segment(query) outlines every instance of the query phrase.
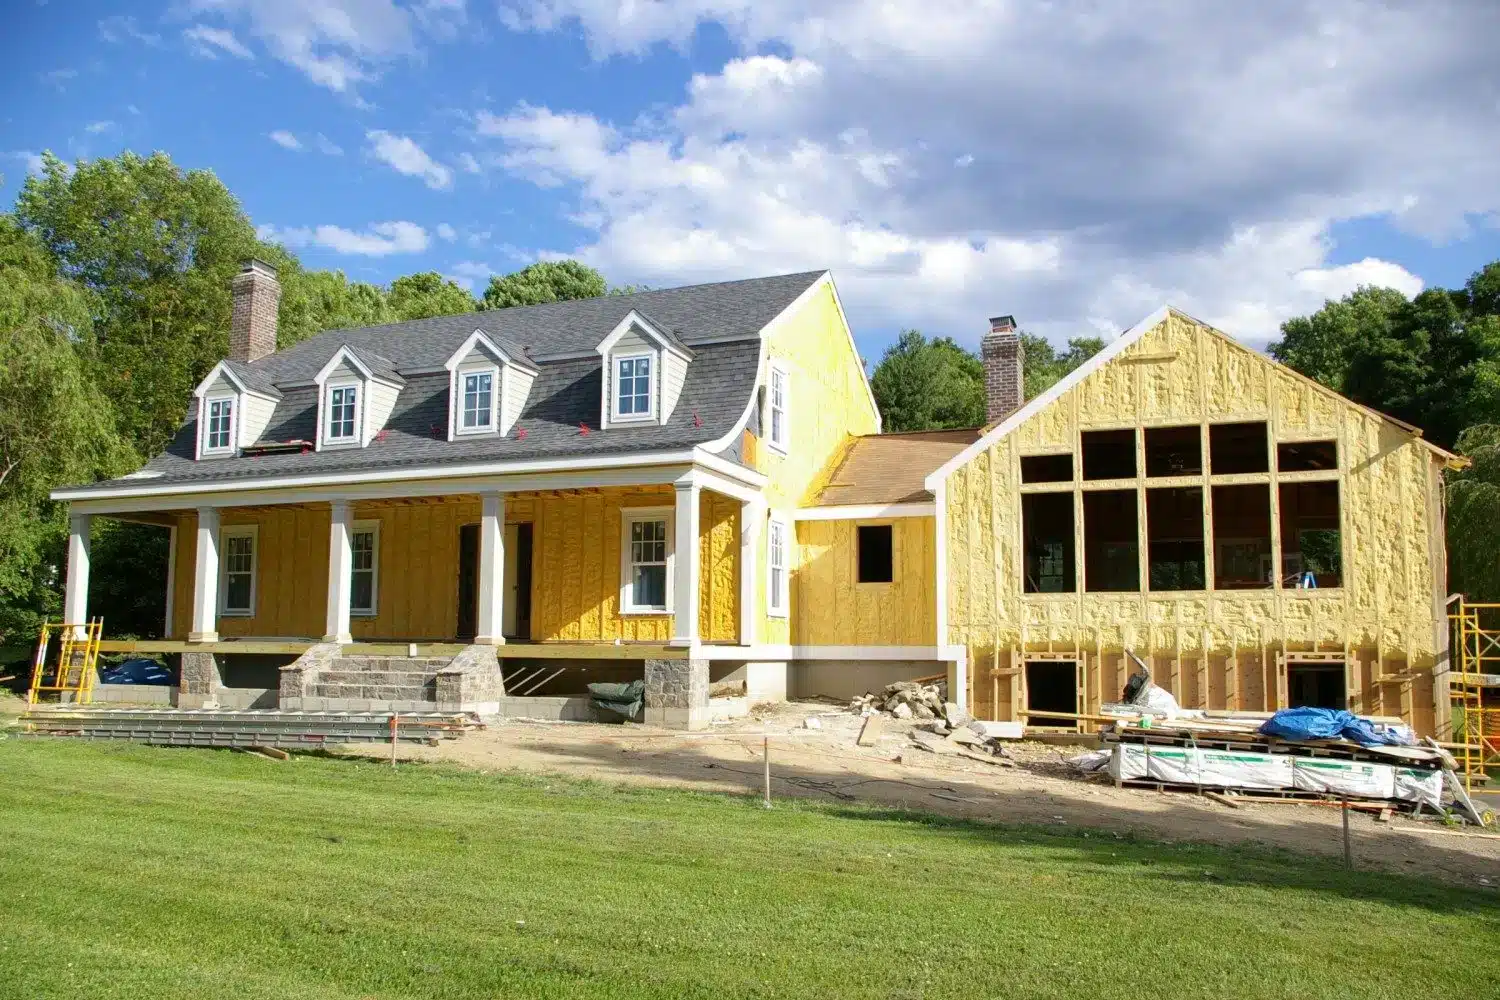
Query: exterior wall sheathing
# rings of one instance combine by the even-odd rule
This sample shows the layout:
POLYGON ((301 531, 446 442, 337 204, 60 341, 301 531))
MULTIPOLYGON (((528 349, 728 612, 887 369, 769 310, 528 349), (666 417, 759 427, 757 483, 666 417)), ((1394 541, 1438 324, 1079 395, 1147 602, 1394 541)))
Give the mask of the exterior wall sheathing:
MULTIPOLYGON (((1282 658, 1317 652, 1344 658, 1351 710, 1401 716, 1426 733, 1446 724, 1446 685, 1433 681, 1446 644, 1442 602, 1444 576, 1440 456, 1415 436, 1181 314, 1170 312, 1159 325, 946 479, 948 637, 969 648, 974 701, 981 716, 1012 719, 1023 696, 1021 663, 1030 656, 1073 654, 1080 664, 1079 712, 1118 698, 1128 672, 1120 666, 1124 648, 1150 660, 1154 678, 1188 707, 1270 710, 1287 702, 1282 658), (1079 591, 1060 594, 1023 594, 1020 455, 1077 452, 1082 430, 1266 421, 1273 454, 1276 442, 1329 439, 1338 441, 1343 583, 1339 588, 1117 593, 1083 592, 1081 513, 1074 518, 1079 591)), ((1233 483, 1235 476, 1149 479, 1151 487, 1233 483)), ((1272 486, 1272 549, 1277 547, 1279 497, 1272 486)))

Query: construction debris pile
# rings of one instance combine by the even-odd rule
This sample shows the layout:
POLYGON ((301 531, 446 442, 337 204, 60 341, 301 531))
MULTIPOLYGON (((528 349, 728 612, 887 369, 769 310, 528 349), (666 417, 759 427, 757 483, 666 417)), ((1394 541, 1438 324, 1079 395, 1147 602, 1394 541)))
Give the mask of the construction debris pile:
POLYGON ((946 718, 944 706, 947 701, 947 684, 945 680, 939 680, 934 683, 924 683, 917 681, 899 681, 886 685, 879 694, 868 692, 851 700, 850 707, 851 712, 861 715, 883 712, 899 719, 913 718, 923 720, 946 718))

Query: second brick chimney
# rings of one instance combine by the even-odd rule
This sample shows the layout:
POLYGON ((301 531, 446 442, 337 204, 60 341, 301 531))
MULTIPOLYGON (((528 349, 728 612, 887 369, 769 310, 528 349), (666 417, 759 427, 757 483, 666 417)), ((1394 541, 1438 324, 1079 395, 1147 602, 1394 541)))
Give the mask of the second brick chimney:
POLYGON ((986 402, 986 423, 994 423, 1000 421, 1020 407, 1024 401, 1023 380, 1024 350, 1013 316, 1006 315, 991 318, 989 331, 981 340, 981 355, 985 378, 986 402))
POLYGON ((281 292, 276 270, 273 266, 259 260, 249 260, 232 282, 233 303, 228 358, 242 362, 253 362, 276 351, 279 300, 281 292))

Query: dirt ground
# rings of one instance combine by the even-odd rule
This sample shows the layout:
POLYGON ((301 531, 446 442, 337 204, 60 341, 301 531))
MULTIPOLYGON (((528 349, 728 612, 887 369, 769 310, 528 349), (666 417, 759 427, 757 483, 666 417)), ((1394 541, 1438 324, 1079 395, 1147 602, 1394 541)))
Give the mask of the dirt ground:
MULTIPOLYGON (((993 822, 1071 826, 1172 841, 1243 844, 1342 858, 1340 810, 1324 805, 1242 800, 1238 809, 1189 793, 1115 788, 1108 780, 1076 778, 1064 759, 1083 749, 1026 742, 1009 745, 1018 766, 1009 768, 918 749, 907 734, 910 725, 887 720, 885 735, 871 748, 855 745, 862 719, 828 703, 787 703, 700 733, 681 733, 640 726, 506 720, 436 747, 402 747, 402 759, 443 760, 488 771, 510 771, 642 785, 761 794, 763 783, 763 734, 769 735, 773 797, 794 796, 878 804, 993 822), (818 719, 821 729, 806 728, 808 718, 818 719)), ((1358 811, 1351 816, 1353 855, 1357 867, 1419 873, 1470 886, 1500 886, 1500 834, 1457 833, 1401 819, 1383 823, 1358 811)))

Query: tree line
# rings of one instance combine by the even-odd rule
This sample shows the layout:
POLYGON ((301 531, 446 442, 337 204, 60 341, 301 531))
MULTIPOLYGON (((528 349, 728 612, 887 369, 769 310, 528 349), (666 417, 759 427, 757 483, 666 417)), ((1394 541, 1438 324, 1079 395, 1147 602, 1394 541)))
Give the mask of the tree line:
MULTIPOLYGON (((195 385, 227 354, 232 278, 252 256, 277 267, 282 290, 277 345, 284 348, 326 329, 357 327, 617 292, 598 272, 574 261, 547 261, 490 280, 480 297, 436 272, 405 275, 384 286, 351 280, 340 270, 307 270, 286 247, 260 239, 239 201, 211 171, 183 169, 162 152, 146 157, 127 152, 117 157, 69 164, 47 154, 40 173, 26 180, 10 213, 0 213, 0 573, 0 650, 25 648, 42 617, 60 618, 67 511, 47 498, 51 489, 126 473, 165 448, 182 424, 195 385)), ((111 636, 159 634, 164 607, 166 531, 104 518, 94 529, 91 610, 104 616, 111 636)))

